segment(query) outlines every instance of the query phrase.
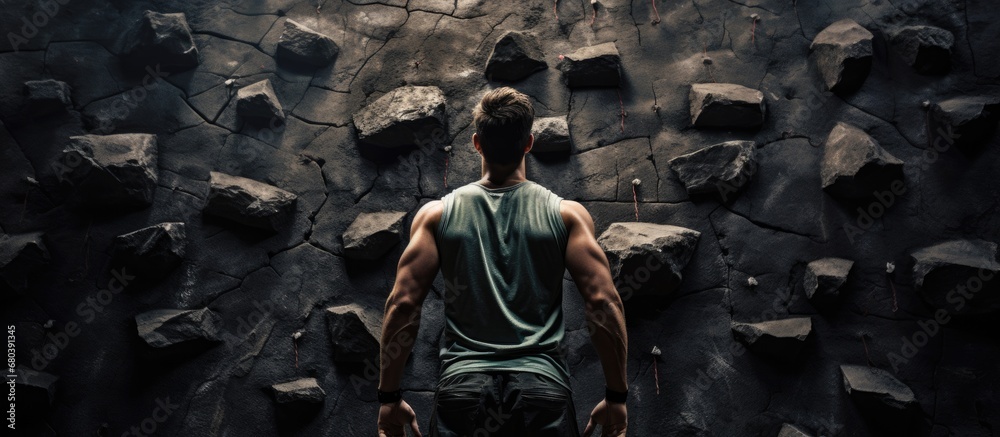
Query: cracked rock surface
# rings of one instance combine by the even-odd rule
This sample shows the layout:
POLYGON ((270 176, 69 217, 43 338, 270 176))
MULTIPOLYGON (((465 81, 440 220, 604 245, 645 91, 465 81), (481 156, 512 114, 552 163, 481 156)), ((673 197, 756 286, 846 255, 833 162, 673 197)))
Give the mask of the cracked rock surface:
MULTIPOLYGON (((421 206, 481 177, 480 156, 472 146, 472 109, 485 91, 508 84, 530 96, 541 130, 526 163, 526 176, 590 210, 597 234, 624 234, 618 224, 648 223, 690 229, 678 254, 639 245, 630 260, 665 258, 659 271, 623 263, 616 288, 653 288, 626 299, 630 436, 776 436, 787 423, 812 436, 992 436, 1000 428, 999 361, 989 272, 996 271, 989 244, 1000 243, 1000 136, 995 129, 1000 111, 1000 10, 992 0, 935 1, 699 0, 681 2, 601 0, 596 8, 587 0, 528 2, 454 0, 244 1, 218 0, 2 0, 0 17, 0 255, 3 288, 0 322, 16 327, 18 367, 59 378, 52 393, 19 385, 18 426, 25 435, 120 436, 143 424, 163 400, 177 406, 154 433, 165 436, 348 436, 369 434, 376 419, 377 352, 370 363, 337 360, 334 351, 357 339, 368 352, 377 344, 377 328, 414 215, 421 206), (691 194, 670 161, 733 140, 755 144, 753 177, 725 198, 691 194), (135 316, 157 310, 207 310, 219 316, 218 341, 157 356, 137 334, 135 316), (860 188, 869 166, 875 183, 898 166, 867 165, 871 142, 903 164, 876 197, 844 197, 823 189, 827 139, 839 122, 861 130, 844 174, 860 188), (117 268, 116 237, 167 223, 183 223, 186 245, 176 267, 145 272, 117 268), (879 407, 860 404, 844 389, 841 364, 886 370, 914 393, 913 416, 871 420, 879 407), (733 322, 754 324, 809 317, 813 328, 795 360, 774 359, 742 344, 732 331, 733 322), (691 91, 694 84, 736 84, 752 91, 748 117, 721 118, 721 128, 692 125, 691 91), (353 259, 342 237, 360 213, 405 211, 391 245, 375 260, 353 259), (486 69, 497 42, 509 31, 532 35, 539 47, 531 58, 549 65, 513 82, 489 79, 486 69), (854 261, 835 301, 807 297, 808 264, 828 257, 854 261), (239 90, 267 80, 285 122, 250 123, 238 110, 239 90), (277 403, 270 386, 306 378, 327 394, 322 404, 277 403), (347 305, 372 320, 349 329, 358 337, 333 336, 326 310, 347 305), (940 263, 910 256, 956 240, 971 245, 940 263), (93 163, 74 167, 63 156, 70 143, 95 144, 93 163), (595 69, 570 68, 575 51, 606 46, 608 54, 585 58, 595 69), (565 68, 585 82, 595 86, 567 86, 565 68), (222 188, 218 173, 246 179, 222 188), (300 50, 316 64, 296 62, 289 49, 300 50), (661 349, 656 376, 649 351, 661 349), (131 38, 138 30, 162 39, 131 38), (732 127, 751 119, 753 128, 732 127)), ((405 365, 402 390, 426 433, 439 372, 446 280, 437 277, 425 301, 414 353, 405 365)), ((579 426, 604 394, 600 362, 591 344, 578 288, 564 276, 565 351, 579 426)), ((726 158, 698 173, 728 175, 738 161, 726 158)))

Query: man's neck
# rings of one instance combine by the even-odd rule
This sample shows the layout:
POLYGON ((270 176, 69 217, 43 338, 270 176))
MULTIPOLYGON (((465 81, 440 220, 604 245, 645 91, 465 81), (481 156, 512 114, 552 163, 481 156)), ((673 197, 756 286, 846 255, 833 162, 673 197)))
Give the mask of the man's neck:
POLYGON ((478 182, 488 188, 501 188, 514 185, 527 180, 525 174, 525 161, 523 158, 517 165, 511 166, 498 166, 490 165, 483 160, 482 165, 482 177, 478 182))

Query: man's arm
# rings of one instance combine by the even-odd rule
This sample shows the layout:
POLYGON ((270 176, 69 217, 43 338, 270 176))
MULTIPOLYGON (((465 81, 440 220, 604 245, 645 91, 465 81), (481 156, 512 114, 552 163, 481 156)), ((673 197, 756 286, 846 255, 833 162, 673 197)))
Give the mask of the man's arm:
MULTIPOLYGON (((623 304, 611 276, 608 260, 596 240, 593 219, 583 206, 576 202, 563 200, 561 212, 569 234, 566 252, 566 265, 585 303, 585 310, 592 341, 596 349, 604 371, 607 388, 616 392, 627 392, 626 375, 627 343, 623 304)), ((602 435, 624 435, 627 419, 624 403, 610 403, 604 400, 594 409, 584 435, 592 433, 596 424, 602 425, 602 435)))
MULTIPOLYGON (((399 390, 404 366, 415 342, 418 333, 421 307, 440 266, 435 238, 435 231, 442 212, 441 201, 432 201, 423 206, 415 216, 411 227, 410 240, 399 261, 394 286, 386 302, 382 330, 380 360, 380 380, 378 390, 384 392, 393 392, 399 390)), ((402 435, 404 426, 410 425, 416 435, 420 435, 412 408, 403 401, 395 403, 384 404, 380 407, 378 426, 380 435, 402 435)))

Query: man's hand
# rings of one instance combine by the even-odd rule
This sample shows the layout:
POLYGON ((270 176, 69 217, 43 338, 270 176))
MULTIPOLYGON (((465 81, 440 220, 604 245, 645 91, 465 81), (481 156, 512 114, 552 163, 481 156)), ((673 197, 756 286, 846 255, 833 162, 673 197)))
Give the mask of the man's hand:
POLYGON ((609 403, 603 399, 594 409, 584 431, 584 437, 590 437, 595 429, 596 425, 600 425, 602 429, 601 437, 623 437, 626 435, 627 423, 627 411, 625 403, 609 403))
POLYGON ((401 400, 392 404, 381 404, 377 423, 379 437, 406 437, 405 429, 408 424, 411 428, 415 437, 421 437, 415 413, 405 400, 401 400))

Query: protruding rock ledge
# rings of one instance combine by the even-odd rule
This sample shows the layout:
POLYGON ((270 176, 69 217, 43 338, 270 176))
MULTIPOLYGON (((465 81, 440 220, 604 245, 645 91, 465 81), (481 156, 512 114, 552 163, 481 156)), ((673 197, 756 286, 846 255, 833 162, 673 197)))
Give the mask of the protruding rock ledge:
POLYGON ((688 193, 692 195, 699 195, 710 194, 717 195, 725 200, 742 189, 749 181, 756 171, 757 165, 755 156, 756 146, 753 141, 731 141, 709 146, 692 153, 680 156, 669 161, 669 165, 684 185, 688 193))
POLYGON ((934 104, 931 109, 931 116, 935 125, 932 132, 933 140, 932 146, 936 150, 946 150, 953 146, 957 147, 968 152, 975 152, 982 149, 996 130, 1000 115, 1000 99, 982 96, 970 96, 949 99, 934 104))
POLYGON ((562 71, 564 80, 568 87, 572 88, 595 87, 615 87, 619 85, 621 80, 621 59, 616 45, 612 42, 600 44, 581 48, 569 54, 563 55, 558 67, 562 71))
POLYGON ((953 240, 915 250, 911 255, 914 262, 912 274, 914 285, 926 302, 933 307, 945 309, 956 314, 978 314, 993 313, 1000 310, 1000 264, 996 260, 998 244, 982 240, 953 240))
POLYGON ((875 193, 888 190, 898 191, 893 185, 903 184, 903 162, 883 149, 876 140, 860 129, 845 123, 838 122, 829 135, 824 145, 824 153, 821 170, 822 188, 832 195, 848 199, 865 199, 873 197, 875 193))
POLYGON ((270 387, 277 403, 280 404, 316 404, 323 403, 326 395, 325 391, 319 386, 318 381, 314 378, 302 378, 291 381, 275 384, 270 387))
POLYGON ((792 424, 784 423, 778 433, 777 437, 814 437, 810 434, 809 434, 798 427, 792 424))
POLYGON ((282 107, 273 89, 269 80, 267 79, 240 88, 237 92, 236 110, 239 115, 249 122, 256 124, 261 124, 268 125, 272 120, 285 121, 285 116, 282 107))
POLYGON ((381 257, 400 241, 403 221, 407 212, 393 211, 380 211, 382 212, 362 213, 357 216, 342 236, 344 255, 350 258, 364 260, 374 260, 381 257))
POLYGON ((376 314, 371 314, 359 305, 355 304, 349 304, 326 309, 334 360, 341 362, 352 362, 359 363, 369 359, 377 362, 380 347, 381 329, 380 319, 376 314))
POLYGON ((60 81, 48 79, 48 80, 27 81, 24 85, 26 97, 25 100, 25 110, 32 116, 42 116, 64 111, 72 105, 71 98, 71 90, 67 83, 60 81))
POLYGON ((636 222, 612 223, 598 239, 599 244, 609 259, 612 274, 619 286, 618 291, 624 295, 667 295, 677 289, 683 277, 681 273, 693 254, 700 236, 699 232, 682 227, 649 223, 636 222))
POLYGON ((498 39, 488 59, 485 71, 486 78, 490 80, 511 81, 517 81, 525 78, 538 71, 545 70, 548 66, 537 40, 532 34, 516 31, 508 31, 498 39))
POLYGON ((293 213, 297 198, 295 194, 262 182, 218 172, 210 172, 210 187, 206 204, 203 210, 204 213, 228 219, 249 226, 270 231, 276 231, 282 228, 293 213))
POLYGON ((807 298, 820 305, 829 303, 837 299, 843 286, 847 281, 849 274, 854 262, 850 260, 830 257, 813 261, 807 264, 803 281, 803 285, 807 298))
POLYGON ((447 121, 446 116, 446 100, 443 92, 436 86, 404 86, 388 92, 353 115, 353 120, 360 142, 387 148, 420 145, 428 141, 437 141, 446 136, 447 121))
POLYGON ((14 294, 22 294, 30 289, 33 282, 37 280, 39 274, 51 261, 49 252, 43 240, 43 232, 34 232, 21 234, 6 234, 0 235, 0 292, 14 294))
POLYGON ((533 125, 532 133, 534 136, 534 144, 532 148, 532 152, 540 153, 559 152, 569 152, 572 147, 568 123, 566 117, 545 117, 543 118, 536 118, 533 125))
POLYGON ((291 63, 315 67, 323 67, 333 62, 339 53, 339 47, 329 36, 315 31, 302 24, 290 19, 285 20, 283 32, 277 46, 277 55, 280 60, 291 63))
POLYGON ((907 64, 914 68, 918 73, 931 75, 947 73, 951 67, 951 57, 954 44, 954 36, 950 31, 934 26, 906 26, 891 32, 890 37, 891 45, 907 64))
POLYGON ((157 64, 161 70, 168 72, 186 71, 199 65, 199 52, 196 46, 184 13, 163 13, 147 10, 133 28, 124 38, 124 46, 122 51, 127 68, 141 70, 157 64))
POLYGON ((164 276, 180 264, 185 254, 187 244, 186 227, 183 222, 166 222, 144 228, 125 234, 116 237, 114 243, 115 251, 114 255, 116 266, 124 266, 134 271, 134 275, 140 278, 158 278, 164 276))
POLYGON ((145 207, 152 203, 158 180, 157 149, 157 136, 148 134, 117 134, 113 135, 87 135, 70 137, 70 141, 62 153, 57 170, 60 179, 69 183, 73 192, 72 203, 92 209, 131 207, 145 207))
POLYGON ((149 311, 135 316, 139 336, 148 346, 158 349, 165 349, 186 343, 211 342, 221 341, 220 333, 221 323, 221 316, 206 308, 196 310, 162 309, 149 311))
POLYGON ((19 365, 15 367, 14 388, 11 392, 16 394, 17 411, 22 411, 25 415, 38 413, 38 410, 45 411, 56 399, 58 376, 42 371, 37 371, 26 366, 19 365))
POLYGON ((763 92, 736 84, 720 83, 703 83, 693 84, 689 95, 691 120, 693 126, 700 128, 742 129, 751 129, 758 128, 764 123, 766 111, 763 92))
POLYGON ((753 352, 773 358, 794 359, 799 353, 812 331, 811 317, 800 317, 754 323, 731 322, 731 329, 737 339, 748 346, 753 352))
POLYGON ((832 24, 819 33, 813 41, 810 47, 814 61, 821 75, 827 90, 840 94, 850 93, 859 89, 867 78, 871 70, 873 55, 873 34, 856 22, 850 19, 843 19, 832 24))
POLYGON ((854 402, 859 411, 882 428, 888 428, 900 431, 912 429, 913 425, 910 421, 916 419, 919 405, 912 390, 887 371, 874 367, 858 365, 840 365, 844 389, 854 402))

